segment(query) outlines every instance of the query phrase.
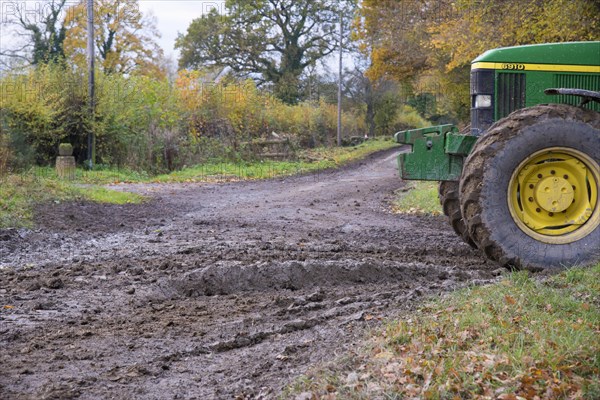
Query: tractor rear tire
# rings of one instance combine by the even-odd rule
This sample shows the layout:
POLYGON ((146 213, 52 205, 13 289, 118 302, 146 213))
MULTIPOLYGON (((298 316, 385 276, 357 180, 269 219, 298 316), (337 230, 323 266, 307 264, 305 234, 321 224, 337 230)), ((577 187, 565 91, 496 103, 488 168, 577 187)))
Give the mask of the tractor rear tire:
POLYGON ((498 121, 478 140, 464 165, 460 186, 461 211, 470 236, 478 247, 491 259, 511 268, 537 270, 546 268, 557 269, 575 265, 588 265, 600 261, 600 202, 598 192, 600 185, 600 113, 571 106, 554 104, 536 106, 516 111, 507 117, 498 121))
POLYGON ((477 248, 477 246, 469 236, 466 225, 462 217, 459 199, 459 182, 455 181, 441 181, 438 190, 438 197, 443 210, 444 215, 446 215, 451 226, 456 234, 463 239, 463 241, 473 248, 477 248))

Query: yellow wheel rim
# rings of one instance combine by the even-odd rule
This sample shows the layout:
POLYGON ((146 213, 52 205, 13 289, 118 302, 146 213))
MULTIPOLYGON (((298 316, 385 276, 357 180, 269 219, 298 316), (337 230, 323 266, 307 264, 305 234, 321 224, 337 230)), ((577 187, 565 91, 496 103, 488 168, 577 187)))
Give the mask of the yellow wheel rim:
POLYGON ((552 244, 565 244, 580 240, 596 229, 600 223, 600 207, 598 199, 598 188, 600 184, 600 169, 597 162, 584 153, 570 148, 549 148, 533 154, 523 161, 515 170, 511 178, 508 190, 508 204, 510 212, 515 222, 524 233, 539 241, 552 244))

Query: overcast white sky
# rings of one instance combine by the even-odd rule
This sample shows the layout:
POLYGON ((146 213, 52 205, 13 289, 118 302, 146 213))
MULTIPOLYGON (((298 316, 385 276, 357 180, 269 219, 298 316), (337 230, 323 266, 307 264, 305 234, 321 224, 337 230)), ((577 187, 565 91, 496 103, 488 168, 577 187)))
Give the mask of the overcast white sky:
MULTIPOLYGON (((144 15, 150 14, 154 16, 158 30, 161 34, 161 38, 157 40, 164 51, 165 56, 172 58, 176 65, 180 53, 174 49, 175 41, 179 33, 185 34, 189 25, 192 21, 215 8, 220 11, 224 10, 225 0, 139 0, 139 6, 144 15)), ((22 40, 14 35, 14 25, 9 24, 15 19, 15 6, 24 11, 29 19, 43 18, 49 11, 50 0, 0 0, 0 50, 15 49, 22 40)), ((332 70, 336 70, 336 57, 331 56, 326 63, 332 70)), ((86 0, 68 0, 66 4, 70 6, 86 0)), ((348 65, 348 58, 345 58, 345 65, 348 65)))
POLYGON ((225 1, 221 0, 206 1, 202 0, 141 0, 139 2, 141 11, 146 15, 151 12, 157 20, 157 27, 162 36, 158 41, 167 56, 171 54, 176 61, 179 55, 174 49, 174 44, 178 34, 179 33, 185 34, 189 25, 193 19, 197 18, 215 8, 219 10, 223 10, 225 1))
MULTIPOLYGON (((166 57, 171 56, 173 60, 177 63, 179 56, 179 52, 174 49, 175 41, 179 33, 185 34, 190 23, 195 19, 215 8, 220 11, 224 10, 225 0, 219 0, 207 1, 201 0, 139 0, 140 10, 146 15, 151 12, 156 19, 158 29, 161 33, 162 37, 158 41, 163 49, 166 57)), ((326 63, 329 69, 336 70, 337 66, 337 53, 327 58, 326 63)), ((344 66, 350 68, 354 65, 347 55, 344 61, 344 66)))
MULTIPOLYGON (((197 18, 213 9, 223 10, 225 1, 220 0, 139 0, 139 6, 144 15, 152 14, 156 19, 158 29, 162 36, 158 41, 167 56, 171 55, 176 62, 179 54, 173 49, 178 33, 185 34, 189 25, 193 19, 197 18)), ((13 36, 14 26, 10 24, 16 17, 15 7, 19 7, 31 21, 35 21, 46 16, 49 11, 49 0, 36 1, 32 0, 0 0, 0 46, 2 50, 13 48, 20 40, 13 36)), ((72 6, 82 0, 68 0, 67 5, 72 6)))

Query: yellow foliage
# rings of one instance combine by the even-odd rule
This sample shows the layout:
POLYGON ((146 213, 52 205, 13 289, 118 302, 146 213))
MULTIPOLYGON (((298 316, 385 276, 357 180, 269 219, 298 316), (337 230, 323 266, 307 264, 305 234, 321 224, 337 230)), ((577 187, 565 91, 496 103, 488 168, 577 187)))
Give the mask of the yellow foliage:
POLYGON ((436 57, 449 59, 445 69, 450 70, 469 63, 480 54, 489 49, 494 48, 536 43, 596 40, 600 37, 600 19, 597 7, 591 2, 584 0, 551 0, 542 2, 534 0, 512 0, 483 2, 474 0, 459 0, 453 3, 452 17, 439 24, 432 24, 427 28, 431 36, 430 42, 436 52, 442 53, 436 57))
MULTIPOLYGON (((302 142, 321 143, 331 141, 335 138, 337 126, 337 106, 322 102, 318 103, 306 102, 295 105, 286 104, 269 93, 258 89, 252 80, 238 81, 232 80, 215 83, 206 79, 206 75, 198 71, 180 71, 175 83, 176 93, 181 110, 185 111, 190 117, 188 121, 191 134, 197 138, 209 135, 216 120, 225 121, 237 137, 248 139, 271 135, 273 131, 278 135, 296 138, 302 142)), ((365 130, 363 116, 344 112, 342 119, 346 136, 358 135, 365 130)))
MULTIPOLYGON (((275 134, 303 145, 319 145, 333 143, 336 137, 337 107, 331 104, 306 102, 295 105, 285 104, 266 91, 258 89, 253 81, 227 78, 215 83, 207 73, 196 71, 181 71, 173 83, 163 79, 140 75, 107 74, 100 71, 96 74, 96 105, 94 118, 89 118, 86 85, 87 77, 76 68, 55 64, 48 64, 32 68, 24 73, 6 74, 0 81, 1 92, 0 107, 3 111, 3 128, 0 132, 0 172, 16 164, 29 165, 35 158, 50 160, 54 157, 58 144, 63 140, 71 142, 81 156, 89 126, 92 127, 96 138, 97 163, 125 165, 148 171, 160 171, 214 157, 238 157, 244 149, 243 144, 257 138, 268 138, 275 134), (13 149, 15 143, 21 144, 18 150, 13 149)), ((344 136, 363 135, 365 130, 363 114, 344 112, 344 136)))
POLYGON ((371 58, 371 66, 366 75, 373 81, 383 78, 406 82, 417 82, 423 74, 436 77, 440 91, 436 94, 441 95, 440 111, 452 110, 455 116, 464 119, 467 100, 460 97, 467 93, 469 78, 467 65, 475 58, 487 50, 499 47, 551 42, 600 40, 600 4, 587 0, 497 0, 493 1, 473 0, 426 0, 404 1, 382 0, 362 0, 356 21, 354 37, 359 43, 359 48, 371 58))
MULTIPOLYGON (((133 1, 96 0, 94 17, 96 53, 103 71, 107 73, 140 74, 162 78, 166 76, 166 72, 161 65, 162 50, 154 40, 160 36, 153 20, 146 18, 141 14, 137 2, 133 1)), ((86 2, 81 2, 67 9, 64 25, 68 28, 64 44, 65 55, 81 68, 85 67, 87 60, 87 21, 86 2)))

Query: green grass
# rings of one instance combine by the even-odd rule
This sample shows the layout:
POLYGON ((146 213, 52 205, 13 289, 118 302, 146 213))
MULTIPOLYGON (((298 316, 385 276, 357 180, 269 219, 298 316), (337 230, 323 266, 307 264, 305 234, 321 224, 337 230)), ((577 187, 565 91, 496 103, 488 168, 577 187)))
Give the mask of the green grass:
POLYGON ((124 170, 109 170, 78 172, 78 181, 85 183, 105 184, 119 182, 155 182, 166 183, 189 182, 213 182, 243 180, 265 179, 298 174, 339 167, 350 162, 361 159, 374 152, 391 148, 397 145, 390 139, 386 138, 372 139, 358 146, 337 148, 331 147, 299 151, 299 161, 270 161, 234 162, 217 161, 185 168, 181 170, 155 176, 124 170))
POLYGON ((183 170, 157 176, 151 179, 152 181, 165 183, 178 182, 212 182, 263 179, 296 174, 312 170, 313 165, 299 162, 276 161, 272 162, 268 161, 266 162, 236 163, 226 162, 201 165, 184 169, 183 170))
POLYGON ((438 215, 442 213, 442 209, 438 197, 438 182, 420 181, 409 181, 405 187, 397 191, 392 206, 393 211, 399 213, 422 214, 438 215))
POLYGON ((317 398, 333 393, 339 398, 356 399, 379 398, 467 399, 471 398, 510 399, 600 399, 600 264, 587 268, 575 268, 545 280, 531 278, 526 272, 513 273, 498 284, 459 291, 441 300, 431 302, 415 313, 397 321, 389 322, 370 339, 369 344, 343 368, 333 364, 304 377, 288 389, 284 398, 299 392, 313 392, 317 398), (355 371, 359 379, 351 382, 347 379, 355 371))
MULTIPOLYGON (((97 166, 95 170, 89 171, 82 168, 77 168, 75 172, 75 177, 72 182, 77 184, 96 185, 102 185, 127 182, 128 183, 139 183, 148 181, 151 177, 149 174, 124 168, 117 168, 102 166, 97 166)), ((50 167, 34 167, 26 174, 33 175, 37 178, 48 179, 54 180, 58 179, 54 168, 50 167)))
POLYGON ((167 174, 153 176, 148 173, 123 169, 100 167, 92 172, 77 168, 74 181, 68 182, 59 179, 52 167, 36 167, 25 173, 0 177, 0 228, 32 226, 34 205, 40 203, 84 199, 97 202, 120 204, 142 202, 144 197, 135 194, 111 190, 98 186, 117 183, 140 183, 215 182, 274 178, 338 167, 353 161, 363 158, 376 151, 392 148, 396 145, 391 139, 372 139, 355 147, 323 148, 302 151, 299 155, 299 161, 284 161, 236 163, 228 162, 214 162, 187 168, 167 174))
POLYGON ((140 203, 144 198, 137 194, 115 191, 93 185, 82 187, 66 181, 61 180, 46 171, 41 175, 39 170, 34 170, 27 173, 16 175, 11 175, 0 178, 0 228, 19 227, 31 227, 33 223, 33 211, 36 204, 54 202, 68 201, 82 199, 98 202, 115 204, 140 203))
MULTIPOLYGON (((265 179, 311 172, 342 166, 350 162, 361 159, 377 151, 388 149, 397 146, 390 138, 378 138, 369 140, 359 145, 351 147, 332 147, 302 150, 298 154, 298 161, 264 161, 242 162, 214 161, 199 165, 188 167, 168 174, 152 175, 148 173, 122 168, 100 167, 92 171, 87 171, 80 168, 76 169, 75 183, 103 185, 103 184, 126 183, 172 183, 195 182, 216 182, 241 180, 265 179)), ((54 168, 34 168, 33 170, 36 176, 41 177, 56 178, 54 168)))
POLYGON ((83 190, 78 190, 78 195, 83 198, 92 201, 100 203, 119 204, 121 205, 126 204, 138 204, 144 201, 145 197, 134 193, 111 190, 103 187, 93 187, 93 186, 83 190))

